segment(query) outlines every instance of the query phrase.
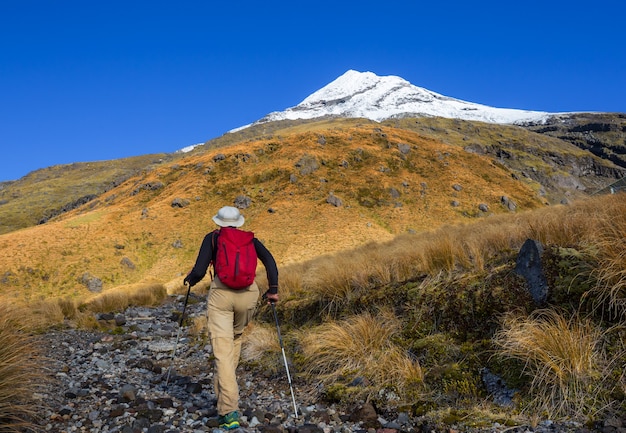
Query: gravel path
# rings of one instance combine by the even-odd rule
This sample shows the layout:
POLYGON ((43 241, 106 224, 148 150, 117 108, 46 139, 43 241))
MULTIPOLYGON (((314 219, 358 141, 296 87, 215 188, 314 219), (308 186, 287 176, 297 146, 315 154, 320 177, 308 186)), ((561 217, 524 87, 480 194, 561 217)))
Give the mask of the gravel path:
MULTIPOLYGON (((171 360, 179 325, 172 311, 183 306, 179 297, 169 303, 156 308, 131 307, 122 315, 100 317, 116 323, 119 334, 73 330, 53 331, 42 336, 44 349, 49 361, 49 376, 54 380, 44 386, 39 396, 42 403, 38 424, 47 432, 140 433, 219 432, 212 384, 211 347, 187 338, 184 327, 179 340, 175 363, 171 360)), ((334 406, 320 403, 318 390, 293 378, 299 414, 295 416, 288 382, 285 376, 269 377, 240 366, 238 376, 240 385, 242 428, 238 431, 273 433, 354 433, 437 432, 454 433, 462 428, 433 426, 420 419, 413 419, 404 413, 382 416, 367 404, 346 412, 334 406)), ((546 421, 534 428, 526 426, 506 427, 496 424, 482 432, 530 433, 590 432, 579 424, 559 425, 546 421)), ((191 316, 203 315, 206 307, 205 300, 198 297, 188 304, 187 313, 191 316)), ((626 433, 617 419, 614 426, 602 426, 601 433, 626 433)))

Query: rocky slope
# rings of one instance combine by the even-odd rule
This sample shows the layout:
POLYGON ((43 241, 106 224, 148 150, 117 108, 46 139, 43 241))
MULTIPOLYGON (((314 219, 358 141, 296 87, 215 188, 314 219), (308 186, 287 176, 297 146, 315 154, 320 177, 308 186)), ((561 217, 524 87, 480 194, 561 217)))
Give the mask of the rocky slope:
POLYGON ((529 130, 569 142, 583 149, 589 150, 593 154, 611 162, 620 167, 626 168, 626 114, 618 113, 580 113, 571 115, 555 116, 541 123, 531 122, 524 126, 529 130))

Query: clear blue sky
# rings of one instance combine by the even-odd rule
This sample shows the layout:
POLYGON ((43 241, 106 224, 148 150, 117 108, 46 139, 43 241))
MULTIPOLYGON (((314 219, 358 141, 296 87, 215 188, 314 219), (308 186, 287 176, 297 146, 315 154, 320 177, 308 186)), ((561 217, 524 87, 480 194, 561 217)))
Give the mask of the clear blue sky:
POLYGON ((601 111, 626 112, 626 38, 623 0, 569 1, 381 1, 238 1, 0 0, 0 181, 18 179, 33 170, 53 165, 172 151, 219 136, 233 128, 253 122, 271 112, 290 108, 350 69, 400 76, 413 84, 452 97, 497 107, 549 111, 601 111))

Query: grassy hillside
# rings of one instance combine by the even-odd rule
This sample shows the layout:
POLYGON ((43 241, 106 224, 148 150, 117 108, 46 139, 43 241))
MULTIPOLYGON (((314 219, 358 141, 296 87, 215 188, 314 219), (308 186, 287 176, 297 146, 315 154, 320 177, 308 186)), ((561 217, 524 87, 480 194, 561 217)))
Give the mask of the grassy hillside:
MULTIPOLYGON (((526 128, 515 126, 500 125, 441 118, 426 118, 422 119, 400 119, 383 123, 415 131, 422 135, 440 140, 448 144, 453 144, 469 151, 488 156, 510 169, 515 176, 531 180, 538 185, 537 191, 546 203, 554 204, 584 197, 597 191, 626 175, 624 165, 616 165, 601 152, 592 152, 586 147, 567 139, 564 135, 555 135, 552 128, 535 126, 526 128)), ((607 143, 616 144, 617 137, 607 143)), ((559 123, 560 129, 565 127, 559 123)))
MULTIPOLYGON (((282 273, 286 288, 280 310, 292 352, 306 378, 323 383, 323 395, 329 400, 348 404, 367 398, 381 408, 423 415, 436 423, 463 429, 490 425, 495 421, 508 426, 533 423, 543 419, 576 421, 590 426, 606 417, 623 414, 626 407, 626 338, 625 245, 626 233, 626 203, 623 193, 581 200, 567 206, 555 206, 481 219, 469 224, 445 226, 422 233, 400 235, 375 247, 366 245, 343 254, 317 257, 309 262, 287 266, 282 273), (516 271, 519 249, 527 239, 537 240, 544 246, 540 259, 549 292, 545 302, 536 302, 530 295, 527 283, 516 271), (490 390, 484 379, 488 373, 497 376, 500 386, 490 390), (511 391, 508 405, 497 401, 505 389, 511 391)), ((264 319, 271 325, 269 313, 264 319)))
MULTIPOLYGON (((623 125, 618 122, 620 117, 588 114, 583 120, 566 119, 550 125, 530 125, 526 128, 438 118, 402 119, 384 122, 384 125, 410 130, 437 141, 461 147, 467 151, 484 155, 511 170, 511 174, 530 183, 543 202, 553 204, 583 197, 603 188, 625 175, 626 171, 612 155, 623 154, 623 125), (584 145, 570 137, 593 140, 594 147, 584 145), (566 133, 571 128, 572 134, 566 133)), ((185 155, 179 154, 159 154, 105 161, 54 166, 35 171, 17 181, 0 183, 0 234, 35 225, 75 208, 120 184, 123 180, 166 162, 171 162, 185 155)), ((273 122, 257 125, 213 139, 195 149, 191 154, 198 155, 243 142, 271 138, 298 133, 319 131, 323 136, 324 130, 354 126, 379 125, 367 119, 328 119, 321 119, 273 122)))
POLYGON ((0 234, 35 225, 67 209, 76 207, 113 188, 130 177, 161 163, 173 159, 175 155, 156 154, 113 160, 52 166, 34 171, 19 180, 0 184, 0 234))
POLYGON ((248 200, 250 204, 243 212, 247 219, 247 228, 256 232, 283 264, 305 260, 321 254, 350 249, 368 242, 389 240, 396 234, 410 231, 417 232, 445 224, 468 221, 494 214, 512 212, 501 201, 505 196, 521 210, 542 206, 534 191, 532 182, 516 180, 506 168, 486 157, 403 130, 369 125, 342 127, 268 137, 185 157, 172 163, 164 163, 129 179, 78 209, 64 214, 42 225, 0 236, 0 287, 4 293, 15 292, 16 296, 31 299, 41 296, 89 296, 82 277, 87 274, 102 280, 104 289, 149 279, 168 281, 178 278, 192 265, 203 235, 214 228, 210 218, 220 206, 233 204, 239 196, 248 200), (331 194, 343 202, 339 207, 327 202, 331 194))
POLYGON ((246 207, 247 226, 265 240, 281 264, 303 261, 324 253, 345 250, 373 241, 385 241, 400 233, 415 232, 501 213, 517 212, 586 196, 594 188, 620 174, 618 168, 569 143, 518 128, 437 118, 391 120, 382 125, 364 119, 325 119, 313 121, 289 121, 260 125, 215 139, 190 153, 165 156, 152 155, 121 160, 60 166, 36 171, 2 190, 4 204, 0 206, 4 230, 26 226, 47 217, 48 223, 0 236, 0 290, 5 293, 15 292, 27 300, 42 296, 90 297, 86 282, 100 279, 105 290, 121 285, 151 280, 168 282, 180 278, 192 264, 202 235, 213 228, 210 218, 219 207, 241 201, 246 207))
MULTIPOLYGON (((288 123, 267 134, 222 146, 208 145, 173 161, 162 162, 125 179, 82 206, 59 215, 42 224, 0 235, 0 305, 27 305, 44 328, 70 319, 82 326, 97 326, 92 311, 119 311, 130 303, 152 304, 182 289, 182 277, 192 266, 203 235, 214 228, 211 217, 221 205, 240 204, 247 224, 277 257, 281 277, 280 319, 298 379, 320 385, 318 398, 347 405, 370 400, 381 411, 403 411, 449 426, 530 425, 540 419, 573 419, 591 425, 601 417, 623 412, 626 402, 624 261, 626 214, 623 194, 587 197, 578 187, 557 180, 575 176, 579 183, 600 181, 602 176, 569 172, 590 155, 573 145, 541 139, 521 129, 428 119, 413 129, 356 120, 288 123), (526 239, 539 240, 545 248, 541 258, 550 293, 545 304, 537 305, 528 294, 525 282, 515 271, 517 253, 526 239), (517 392, 509 406, 498 406, 482 380, 488 370, 517 392), (569 205, 545 205, 568 191, 569 205), (479 128, 473 139, 465 140, 467 128, 479 128)), ((281 365, 280 354, 264 351, 262 334, 275 341, 271 312, 262 310, 245 343, 251 368, 281 365)), ((203 291, 207 282, 193 289, 203 291)))

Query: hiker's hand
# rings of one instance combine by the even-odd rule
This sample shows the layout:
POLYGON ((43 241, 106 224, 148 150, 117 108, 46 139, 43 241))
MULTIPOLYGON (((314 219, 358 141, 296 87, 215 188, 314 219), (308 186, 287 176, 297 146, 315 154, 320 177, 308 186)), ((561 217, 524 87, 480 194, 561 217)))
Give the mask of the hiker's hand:
POLYGON ((269 303, 267 304, 273 303, 277 303, 279 299, 279 297, 278 293, 273 294, 268 292, 267 292, 263 295, 264 299, 269 303))
POLYGON ((193 285, 190 280, 190 276, 188 275, 184 278, 183 282, 184 286, 189 285, 189 287, 192 287, 193 285))

